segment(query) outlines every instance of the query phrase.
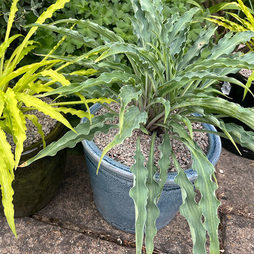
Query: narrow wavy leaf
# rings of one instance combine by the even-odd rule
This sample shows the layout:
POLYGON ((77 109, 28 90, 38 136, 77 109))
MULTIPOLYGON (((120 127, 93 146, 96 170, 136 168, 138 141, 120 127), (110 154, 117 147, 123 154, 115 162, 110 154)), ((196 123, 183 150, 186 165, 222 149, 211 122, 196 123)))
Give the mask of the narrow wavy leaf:
POLYGON ((142 252, 143 241, 144 235, 144 230, 147 212, 146 211, 147 198, 148 194, 148 190, 146 186, 146 181, 148 176, 148 172, 146 168, 145 166, 144 168, 144 157, 142 153, 141 154, 140 145, 139 138, 138 138, 135 156, 134 155, 135 163, 131 166, 130 171, 133 173, 134 177, 133 182, 133 186, 130 191, 129 194, 132 199, 133 199, 135 207, 135 228, 136 248, 136 252, 137 254, 141 254, 142 252))
POLYGON ((73 127, 70 124, 65 117, 64 117, 53 107, 39 99, 35 97, 31 96, 27 94, 21 93, 16 93, 16 98, 20 101, 21 101, 28 107, 32 107, 42 112, 46 115, 48 115, 53 119, 55 119, 63 124, 68 128, 74 131, 73 127))
POLYGON ((154 164, 154 145, 156 134, 157 133, 153 133, 152 138, 150 149, 149 158, 147 164, 148 175, 147 179, 146 184, 148 191, 147 206, 146 204, 147 216, 145 226, 145 236, 146 250, 148 254, 152 254, 153 252, 154 246, 153 242, 155 237, 157 233, 156 221, 160 214, 160 211, 157 205, 157 199, 160 194, 160 186, 157 182, 155 178, 155 175, 157 171, 157 167, 154 164))
POLYGON ((94 87, 98 86, 98 85, 102 86, 103 84, 108 85, 112 85, 112 84, 120 82, 125 83, 129 83, 133 84, 135 81, 132 75, 131 75, 127 73, 123 73, 120 71, 114 71, 111 73, 103 73, 97 78, 91 78, 80 84, 73 84, 55 89, 51 92, 44 94, 46 96, 57 94, 67 95, 79 92, 83 93, 92 91, 93 92, 94 87))
POLYGON ((27 118, 36 126, 38 134, 40 134, 43 144, 43 148, 47 147, 46 146, 44 133, 42 129, 42 125, 38 122, 38 119, 36 115, 25 114, 23 115, 27 118))
POLYGON ((83 123, 78 124, 75 128, 75 132, 71 131, 67 132, 65 135, 55 142, 53 142, 44 149, 40 151, 37 155, 20 165, 20 167, 28 166, 33 162, 41 158, 48 156, 53 156, 59 151, 65 148, 72 148, 76 146, 76 144, 84 140, 93 140, 95 133, 100 132, 108 133, 106 132, 108 132, 110 128, 117 128, 115 127, 117 126, 113 125, 104 124, 105 121, 109 120, 113 120, 115 116, 115 114, 109 113, 105 113, 105 114, 98 116, 94 117, 93 120, 93 124, 91 125, 89 121, 87 121, 83 123))
POLYGON ((0 58, 2 58, 3 54, 5 54, 6 49, 7 49, 12 42, 17 38, 23 35, 19 34, 15 34, 17 35, 14 35, 9 38, 7 39, 9 40, 4 41, 0 46, 0 58))
MULTIPOLYGON (((41 24, 44 23, 45 20, 51 17, 55 11, 60 9, 63 8, 66 3, 70 1, 71 0, 57 0, 55 3, 48 7, 48 9, 40 15, 38 19, 36 21, 37 24, 41 24)), ((21 54, 23 50, 27 45, 28 42, 31 37, 36 31, 39 28, 37 27, 32 27, 29 31, 26 36, 22 42, 14 60, 10 67, 13 70, 16 66, 18 62, 20 54, 21 54)))
POLYGON ((11 148, 10 144, 6 141, 6 136, 3 130, 0 127, 0 154, 1 152, 0 161, 0 182, 2 198, 2 203, 4 208, 4 212, 8 223, 12 231, 17 238, 17 235, 14 222, 14 208, 12 203, 13 197, 14 192, 12 188, 12 183, 14 179, 14 173, 13 171, 15 164, 14 156, 11 150, 11 148))
MULTIPOLYGON (((160 169, 159 174, 159 182, 158 182, 160 186, 160 195, 166 182, 168 174, 168 170, 170 166, 171 162, 170 157, 172 148, 171 145, 170 139, 167 130, 163 136, 163 141, 159 147, 160 153, 160 158, 158 162, 159 168, 160 169)), ((157 201, 158 203, 158 200, 157 201)))
POLYGON ((179 209, 181 214, 187 219, 190 229, 191 234, 193 241, 193 253, 198 254, 206 253, 205 247, 206 237, 206 231, 202 224, 202 211, 198 205, 195 200, 196 193, 195 193, 193 185, 188 179, 184 171, 180 166, 174 154, 172 156, 178 174, 173 181, 180 186, 181 190, 182 200, 183 202, 179 209))
POLYGON ((24 66, 8 74, 8 72, 5 72, 5 75, 1 76, 0 79, 0 86, 2 86, 15 78, 29 71, 33 72, 34 73, 38 68, 52 64, 55 64, 60 61, 56 60, 50 60, 52 61, 48 61, 36 63, 29 65, 24 66))
POLYGON ((66 79, 63 75, 52 69, 48 70, 45 70, 41 72, 41 75, 47 77, 45 76, 49 76, 52 80, 54 82, 60 82, 62 86, 67 86, 71 84, 69 80, 66 79))
POLYGON ((147 114, 148 113, 144 112, 141 113, 137 107, 133 106, 130 106, 126 111, 124 116, 122 128, 121 133, 120 132, 115 136, 113 141, 109 144, 107 145, 103 151, 97 167, 97 173, 98 173, 101 162, 103 158, 109 150, 118 144, 121 144, 126 138, 131 136, 134 129, 138 129, 140 126, 140 124, 144 124, 146 122, 147 118, 147 114))
POLYGON ((8 88, 5 99, 6 105, 5 110, 5 114, 9 114, 9 119, 11 123, 12 135, 16 146, 15 151, 15 169, 18 166, 21 155, 23 151, 23 144, 26 139, 26 123, 24 115, 22 113, 18 107, 18 99, 17 99, 15 94, 12 90, 12 89, 8 88))
MULTIPOLYGON (((53 25, 47 24, 39 24, 35 23, 27 26, 25 27, 39 27, 45 29, 61 34, 72 38, 81 42, 85 45, 91 48, 94 48, 100 45, 96 42, 96 40, 89 38, 85 37, 82 35, 77 31, 63 27, 58 27, 53 25)), ((68 22, 69 24, 69 19, 68 22)))

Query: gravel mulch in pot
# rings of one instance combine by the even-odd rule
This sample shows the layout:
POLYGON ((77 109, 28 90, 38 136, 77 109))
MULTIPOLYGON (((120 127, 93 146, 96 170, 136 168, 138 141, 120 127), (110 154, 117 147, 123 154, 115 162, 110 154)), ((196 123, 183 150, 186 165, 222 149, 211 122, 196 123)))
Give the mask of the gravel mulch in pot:
MULTIPOLYGON (((112 148, 107 154, 111 158, 129 167, 135 163, 134 156, 136 149, 137 137, 140 136, 140 144, 141 150, 145 158, 145 162, 149 161, 148 160, 151 140, 151 136, 146 134, 139 130, 134 130, 132 136, 124 140, 124 142, 112 148)), ((188 149, 183 144, 176 140, 171 140, 172 144, 172 148, 179 162, 183 169, 187 169, 191 167, 192 162, 190 153, 188 149)), ((118 133, 118 129, 111 129, 107 134, 99 133, 95 136, 93 141, 100 150, 102 150, 113 140, 114 136, 118 133)), ((206 133, 200 132, 193 132, 193 138, 198 144, 204 152, 206 154, 208 150, 208 137, 206 133)), ((154 157, 156 165, 160 157, 160 152, 158 148, 163 140, 161 135, 157 135, 155 142, 155 148, 154 157)), ((197 123, 192 125, 196 129, 204 129, 200 123, 197 123)), ((102 114, 108 110, 106 108, 102 108, 95 114, 102 114)), ((118 104, 111 104, 110 107, 116 111, 118 110, 118 104)), ((175 171, 175 168, 171 165, 168 171, 175 171)), ((117 124, 117 119, 112 123, 117 124)))

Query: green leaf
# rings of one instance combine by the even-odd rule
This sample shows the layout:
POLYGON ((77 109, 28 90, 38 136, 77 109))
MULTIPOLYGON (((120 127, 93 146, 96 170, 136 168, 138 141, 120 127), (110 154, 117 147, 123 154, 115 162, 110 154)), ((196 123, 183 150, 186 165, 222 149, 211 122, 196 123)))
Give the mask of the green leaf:
POLYGON ((232 9, 236 10, 240 10, 239 5, 235 2, 227 3, 226 1, 225 3, 221 3, 214 5, 210 7, 209 8, 210 13, 212 14, 218 12, 222 10, 232 9))
MULTIPOLYGON (((101 26, 94 22, 87 20, 79 20, 71 18, 69 19, 58 20, 48 25, 51 25, 49 26, 45 26, 46 29, 55 29, 55 28, 52 27, 52 25, 56 25, 62 23, 73 23, 79 25, 80 27, 84 27, 104 37, 105 37, 111 41, 115 41, 113 42, 119 41, 123 41, 123 39, 119 36, 118 36, 112 31, 102 26, 101 26)), ((69 32, 72 37, 73 35, 70 30, 69 32)), ((55 32, 59 32, 60 31, 56 29, 55 31, 55 32)), ((64 34, 68 35, 67 34, 68 31, 67 30, 64 34)), ((37 21, 36 23, 38 23, 37 21)))
POLYGON ((56 109, 45 102, 35 97, 22 93, 16 93, 16 98, 20 101, 21 101, 28 107, 32 107, 44 113, 45 115, 49 115, 52 119, 55 119, 63 124, 68 128, 74 131, 74 130, 70 124, 66 119, 66 118, 61 115, 56 109))
POLYGON ((243 43, 247 43, 245 42, 252 40, 250 39, 254 36, 254 32, 252 31, 244 31, 246 32, 235 33, 237 34, 233 35, 233 32, 229 32, 221 39, 219 41, 217 45, 213 47, 211 56, 209 57, 215 59, 219 57, 224 54, 225 55, 231 54, 235 47, 240 44, 243 43))
POLYGON ((108 133, 106 132, 108 132, 110 128, 116 128, 115 125, 107 125, 103 123, 107 120, 113 120, 115 116, 114 114, 110 113, 106 113, 103 115, 97 116, 93 118, 93 124, 91 125, 89 121, 87 121, 83 123, 78 124, 75 128, 75 132, 71 131, 67 132, 65 135, 55 142, 53 142, 44 149, 42 150, 35 156, 22 164, 21 167, 28 166, 33 162, 41 158, 48 156, 53 156, 59 151, 65 148, 72 148, 76 146, 76 144, 84 140, 93 140, 95 133, 100 132, 108 133))
POLYGON ((154 54, 148 50, 142 48, 136 47, 138 46, 122 43, 116 42, 118 43, 111 44, 106 51, 103 52, 100 57, 98 57, 94 62, 98 62, 110 56, 120 54, 126 54, 127 56, 131 56, 134 60, 138 62, 142 62, 147 61, 149 64, 149 68, 154 68, 159 76, 162 78, 163 68, 161 64, 158 60, 155 54, 154 54))
POLYGON ((139 96, 141 96, 141 91, 136 89, 129 85, 126 85, 121 88, 119 96, 120 98, 121 106, 119 114, 119 134, 123 133, 122 132, 123 126, 125 119, 125 113, 126 107, 134 98, 137 102, 139 96))
POLYGON ((173 41, 178 33, 182 30, 184 30, 186 24, 188 24, 192 19, 194 14, 201 10, 198 8, 191 8, 189 11, 185 12, 185 14, 180 17, 179 18, 176 23, 177 24, 174 24, 172 32, 169 33, 169 43, 173 41))
POLYGON ((221 114, 227 116, 235 118, 249 126, 250 128, 254 130, 254 122, 253 113, 250 109, 242 107, 238 104, 233 103, 221 98, 216 97, 213 97, 209 98, 204 98, 196 99, 195 102, 193 101, 184 102, 176 106, 180 108, 191 106, 199 106, 206 109, 211 110, 215 113, 221 114))
POLYGON ((219 253, 218 227, 220 221, 217 214, 217 211, 220 204, 215 195, 215 190, 217 189, 217 185, 211 180, 213 174, 214 174, 215 170, 213 166, 204 155, 199 152, 192 150, 193 165, 192 168, 199 174, 195 182, 195 187, 200 190, 202 197, 199 203, 200 208, 201 207, 204 218, 204 226, 210 238, 210 253, 219 253))
POLYGON ((226 123, 225 126, 226 129, 232 137, 234 141, 242 146, 254 151, 254 136, 253 131, 245 131, 243 127, 232 123, 226 123))
POLYGON ((158 103, 163 105, 165 110, 164 123, 165 123, 170 113, 170 108, 171 106, 169 101, 161 97, 158 97, 156 98, 147 106, 148 108, 154 104, 158 103))
MULTIPOLYGON (((201 70, 221 68, 239 68, 254 69, 254 62, 248 62, 243 59, 240 58, 236 59, 224 58, 220 58, 218 59, 207 59, 203 60, 198 63, 192 64, 187 67, 184 71, 185 72, 191 71, 193 72, 201 70)), ((251 54, 253 58, 254 56, 254 52, 250 53, 251 54)))
POLYGON ((252 82, 254 79, 254 73, 253 71, 251 75, 250 75, 246 84, 246 87, 244 91, 243 100, 244 100, 247 94, 248 90, 248 88, 250 88, 252 84, 252 82))
POLYGON ((154 238, 157 234, 156 221, 160 214, 160 210, 157 206, 157 199, 160 194, 160 186, 157 182, 155 178, 155 175, 157 171, 157 167, 155 166, 154 165, 154 145, 156 134, 157 133, 153 133, 152 138, 148 162, 147 164, 148 176, 146 184, 148 191, 147 206, 146 204, 147 216, 145 226, 145 234, 146 250, 148 254, 152 254, 153 252, 154 246, 153 242, 154 238))
POLYGON ((188 49, 177 69, 179 71, 183 70, 193 59, 195 57, 199 55, 203 47, 206 46, 212 36, 213 36, 216 29, 217 28, 211 27, 203 34, 201 32, 201 35, 195 42, 193 46, 188 49))
MULTIPOLYGON (((58 94, 67 95, 80 92, 82 93, 91 92, 91 93, 95 92, 93 88, 97 86, 108 85, 112 85, 112 84, 120 82, 125 83, 134 83, 135 81, 132 75, 131 75, 127 73, 123 73, 120 71, 114 71, 111 73, 106 73, 108 72, 103 73, 97 78, 91 78, 87 80, 80 84, 73 84, 55 89, 52 91, 45 94, 43 95, 48 96, 58 94)), ((100 93, 100 90, 96 92, 100 93)))
POLYGON ((158 163, 160 171, 159 172, 159 176, 160 194, 161 194, 167 179, 168 174, 168 170, 170 166, 171 162, 170 159, 171 149, 172 151, 170 139, 167 130, 163 136, 163 141, 159 148, 161 154, 158 163))
POLYGON ((126 138, 131 136, 134 129, 139 129, 140 124, 145 123, 147 119, 147 114, 148 113, 144 112, 141 113, 137 107, 133 106, 130 106, 126 111, 124 117, 121 134, 120 132, 115 136, 113 141, 109 144, 106 147, 103 151, 97 167, 97 174, 102 160, 104 156, 111 148, 118 144, 121 144, 126 138))
POLYGON ((130 191, 129 194, 132 199, 133 199, 135 207, 135 228, 136 248, 136 252, 137 254, 141 254, 142 252, 143 241, 144 235, 144 230, 147 212, 146 211, 147 198, 148 194, 148 190, 146 186, 146 181, 148 176, 148 172, 146 168, 145 166, 144 168, 144 157, 142 153, 141 154, 140 146, 139 137, 137 143, 136 153, 134 157, 135 159, 135 163, 131 166, 130 171, 133 173, 134 177, 133 182, 133 186, 130 191))
MULTIPOLYGON (((198 174, 197 178, 195 182, 195 187, 200 191, 201 195, 201 201, 199 202, 199 206, 201 210, 204 217, 204 221, 203 225, 207 232, 210 238, 210 253, 219 253, 218 227, 220 222, 218 218, 217 211, 220 204, 216 197, 215 192, 217 185, 212 181, 212 177, 215 171, 214 167, 209 161, 201 149, 196 145, 190 142, 188 135, 181 131, 180 132, 178 128, 174 128, 174 131, 180 135, 180 140, 187 146, 191 153, 193 162, 192 167, 198 174)), ((196 239, 194 238, 197 233, 192 230, 199 224, 195 225, 197 218, 192 218, 193 214, 192 214, 191 210, 187 209, 187 214, 188 222, 192 231, 194 244, 196 239)), ((203 236, 203 232, 198 245, 200 246, 201 250, 197 249, 195 253, 207 253, 202 251, 201 244, 204 248, 203 236)), ((186 196, 186 190, 182 193, 186 196)), ((192 205, 195 205, 192 200, 192 205)), ((188 185, 185 186, 188 188, 188 185)), ((199 228, 201 229, 201 225, 199 228)), ((193 199, 193 197, 190 198, 193 199)))
POLYGON ((52 25, 46 24, 35 24, 37 23, 26 26, 27 27, 39 27, 45 29, 49 29, 47 30, 53 31, 60 34, 73 38, 75 40, 77 40, 87 46, 93 48, 99 46, 98 42, 97 42, 93 39, 85 37, 78 32, 79 31, 74 31, 74 30, 62 27, 57 27, 52 25))
POLYGON ((193 241, 193 253, 199 254, 206 253, 205 247, 206 237, 206 232, 202 224, 202 211, 198 205, 195 200, 195 194, 193 184, 189 181, 185 173, 179 164, 174 154, 172 154, 173 161, 178 173, 174 180, 174 182, 180 186, 181 190, 182 198, 183 202, 179 209, 181 214, 187 219, 190 228, 191 234, 193 241))

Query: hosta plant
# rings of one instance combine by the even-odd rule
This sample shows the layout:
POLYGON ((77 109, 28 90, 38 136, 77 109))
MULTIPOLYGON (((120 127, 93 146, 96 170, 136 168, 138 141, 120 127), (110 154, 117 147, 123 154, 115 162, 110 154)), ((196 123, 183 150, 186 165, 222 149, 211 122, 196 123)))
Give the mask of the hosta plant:
MULTIPOLYGON (((61 27, 61 22, 68 22, 86 27, 101 35, 105 43, 76 58, 81 62, 85 59, 90 59, 105 71, 79 84, 61 87, 53 91, 46 93, 47 95, 80 93, 90 98, 105 96, 116 100, 120 106, 119 115, 112 111, 103 115, 95 116, 92 121, 79 124, 76 129, 78 133, 69 132, 62 138, 42 151, 38 155, 26 162, 26 166, 43 156, 52 155, 64 147, 72 146, 83 139, 92 140, 95 133, 99 131, 107 132, 111 128, 119 128, 119 132, 103 152, 100 162, 107 151, 131 135, 134 128, 153 135, 157 133, 164 133, 164 142, 161 148, 161 159, 159 163, 160 179, 159 183, 154 180, 155 168, 153 164, 153 151, 145 169, 137 144, 136 163, 130 168, 134 174, 134 185, 129 195, 134 199, 136 210, 136 243, 137 253, 141 253, 144 231, 146 235, 146 247, 147 253, 153 253, 153 239, 157 231, 155 224, 156 218, 160 215, 156 205, 167 177, 167 170, 170 163, 169 158, 170 154, 178 173, 175 182, 181 187, 183 204, 180 208, 180 212, 188 221, 193 241, 193 252, 198 254, 205 253, 206 233, 210 239, 210 253, 219 253, 218 228, 219 220, 217 214, 219 203, 214 193, 217 187, 214 174, 215 170, 202 151, 193 140, 193 131, 192 123, 196 122, 209 123, 222 130, 218 134, 244 146, 254 150, 254 136, 252 132, 246 132, 236 125, 223 123, 223 118, 228 116, 236 118, 254 129, 254 109, 244 108, 217 95, 224 96, 215 88, 219 81, 227 81, 236 85, 244 87, 242 83, 233 78, 227 77, 228 73, 236 72, 241 68, 253 69, 254 65, 254 52, 243 55, 233 52, 236 45, 250 40, 254 35, 252 31, 237 33, 229 32, 215 45, 211 44, 216 27, 203 27, 197 40, 191 44, 187 41, 189 30, 193 17, 200 9, 192 8, 180 17, 177 13, 169 17, 161 15, 163 7, 160 0, 132 0, 134 15, 132 22, 135 34, 139 41, 135 44, 128 44, 113 32, 90 21, 73 19, 61 20, 43 27, 76 38, 81 35, 73 31, 61 27), (197 204, 195 200, 195 194, 192 183, 188 181, 173 152, 170 137, 178 140, 187 146, 191 153, 193 163, 191 167, 199 173, 194 186, 200 191, 202 199, 197 204), (119 125, 105 124, 105 120, 112 119, 118 115, 119 125), (122 53, 128 61, 124 64, 119 62, 118 57, 122 53)), ((71 63, 74 57, 69 57, 71 63)), ((68 62, 68 57, 63 58, 68 62)))
MULTIPOLYGON (((2 198, 2 203, 4 208, 4 212, 10 227, 16 236, 14 220, 14 209, 12 201, 14 192, 12 188, 12 183, 14 179, 14 173, 20 163, 20 159, 23 151, 23 144, 26 139, 26 119, 31 120, 38 130, 38 132, 41 136, 44 147, 45 147, 44 135, 41 124, 38 121, 36 115, 26 113, 32 110, 37 110, 60 122, 74 132, 76 132, 64 115, 68 113, 75 115, 81 118, 86 116, 91 120, 90 114, 69 107, 69 105, 81 103, 86 105, 94 100, 87 101, 80 93, 76 92, 77 101, 54 101, 50 104, 45 103, 41 98, 47 96, 46 93, 52 91, 57 87, 65 86, 69 86, 71 83, 60 70, 66 62, 59 60, 49 60, 47 56, 43 58, 39 57, 34 57, 35 62, 29 65, 22 66, 20 63, 28 53, 35 49, 37 43, 30 38, 36 32, 37 27, 31 28, 25 37, 24 36, 22 42, 13 52, 11 43, 22 35, 17 34, 10 36, 11 29, 17 9, 17 4, 18 0, 13 0, 9 15, 8 23, 4 41, 0 45, 0 154, 0 182, 2 198), (7 134, 11 135, 15 144, 15 148, 14 153, 7 139, 7 134)), ((37 19, 37 23, 41 24, 57 10, 64 7, 65 3, 70 0, 58 0, 53 4, 37 19)), ((49 54, 53 52, 60 45, 57 45, 49 54)))

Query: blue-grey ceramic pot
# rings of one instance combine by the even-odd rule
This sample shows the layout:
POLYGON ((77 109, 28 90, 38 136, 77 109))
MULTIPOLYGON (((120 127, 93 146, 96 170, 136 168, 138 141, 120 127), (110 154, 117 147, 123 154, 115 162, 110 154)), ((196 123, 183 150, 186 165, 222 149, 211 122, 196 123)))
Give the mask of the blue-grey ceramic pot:
MULTIPOLYGON (((95 203, 101 215, 111 224, 115 227, 126 232, 135 233, 135 210, 133 200, 129 196, 129 191, 133 185, 133 175, 130 171, 130 168, 114 160, 107 156, 104 157, 101 164, 98 175, 96 173, 98 162, 102 153, 100 149, 91 141, 84 140, 82 142, 92 187, 95 203)), ((160 217, 157 219, 156 224, 157 228, 159 229, 167 225, 174 217, 182 203, 181 192, 179 186, 174 183, 174 179, 177 173, 173 172, 168 174, 167 180, 158 204, 160 211, 160 217)), ((209 138, 209 149, 207 155, 210 162, 214 165, 216 164, 220 156, 221 150, 221 142, 219 136, 208 134, 209 138)), ((193 169, 187 169, 186 172, 188 179, 194 182, 198 174, 193 169)), ((101 107, 97 104, 91 107, 91 113, 95 112, 101 107)), ((205 129, 216 131, 214 127, 210 125, 204 124, 205 129)), ((82 122, 86 121, 85 117, 82 122)))

